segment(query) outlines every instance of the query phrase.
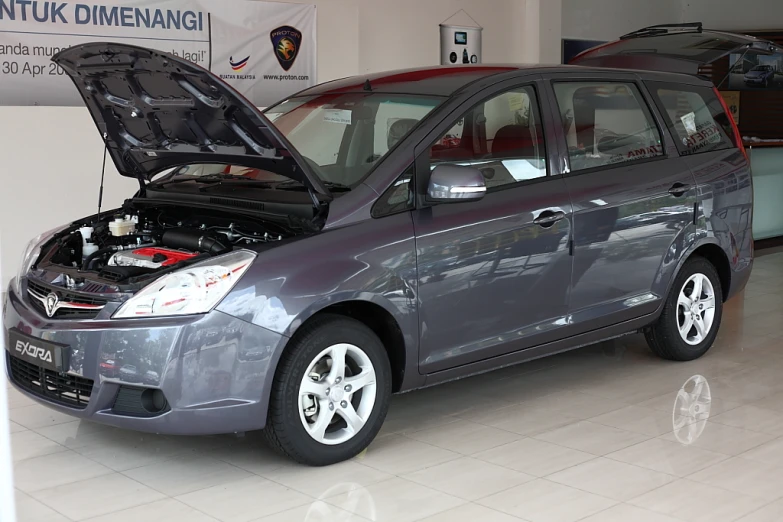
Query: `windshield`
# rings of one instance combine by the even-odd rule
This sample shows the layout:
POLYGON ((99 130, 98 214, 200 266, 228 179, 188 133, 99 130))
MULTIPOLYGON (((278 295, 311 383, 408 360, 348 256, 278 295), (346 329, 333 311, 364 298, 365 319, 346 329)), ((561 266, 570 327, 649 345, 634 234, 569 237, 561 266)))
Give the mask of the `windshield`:
POLYGON ((751 70, 754 71, 762 71, 766 72, 772 70, 772 67, 768 65, 758 65, 751 70))
POLYGON ((292 98, 266 110, 265 114, 293 145, 322 180, 328 183, 346 186, 353 186, 359 183, 379 161, 444 99, 439 97, 373 93, 334 93, 322 95, 292 98))
POLYGON ((256 183, 260 185, 272 183, 277 184, 292 181, 288 177, 265 170, 238 165, 220 164, 191 164, 167 170, 155 176, 152 181, 157 186, 184 181, 207 182, 218 182, 224 180, 243 180, 256 183))

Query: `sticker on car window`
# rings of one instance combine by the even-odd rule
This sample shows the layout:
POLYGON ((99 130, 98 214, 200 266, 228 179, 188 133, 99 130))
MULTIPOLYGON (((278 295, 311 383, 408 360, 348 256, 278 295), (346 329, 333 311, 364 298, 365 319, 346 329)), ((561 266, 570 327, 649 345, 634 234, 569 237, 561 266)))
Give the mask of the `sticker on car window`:
POLYGON ((341 124, 346 125, 350 125, 352 121, 352 112, 349 110, 332 109, 324 110, 324 120, 325 122, 341 124))
POLYGON ((691 136, 697 133, 697 128, 695 118, 696 120, 695 113, 691 112, 681 117, 681 120, 688 135, 691 136))
POLYGON ((714 122, 704 122, 697 127, 697 132, 687 138, 682 139, 685 146, 689 149, 689 153, 695 153, 712 145, 718 144, 722 142, 722 136, 718 127, 714 122))

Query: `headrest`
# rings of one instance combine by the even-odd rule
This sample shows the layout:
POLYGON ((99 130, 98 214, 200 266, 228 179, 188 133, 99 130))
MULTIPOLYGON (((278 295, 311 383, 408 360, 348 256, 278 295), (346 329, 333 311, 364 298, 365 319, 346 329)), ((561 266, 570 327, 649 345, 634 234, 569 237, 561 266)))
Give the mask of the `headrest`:
POLYGON ((523 125, 507 125, 499 129, 496 133, 492 143, 492 153, 495 154, 514 151, 520 153, 534 151, 534 147, 531 134, 529 128, 523 125))
POLYGON ((404 118, 398 120, 390 125, 387 135, 387 143, 389 150, 400 141, 404 136, 408 134, 413 127, 418 123, 417 119, 404 118))

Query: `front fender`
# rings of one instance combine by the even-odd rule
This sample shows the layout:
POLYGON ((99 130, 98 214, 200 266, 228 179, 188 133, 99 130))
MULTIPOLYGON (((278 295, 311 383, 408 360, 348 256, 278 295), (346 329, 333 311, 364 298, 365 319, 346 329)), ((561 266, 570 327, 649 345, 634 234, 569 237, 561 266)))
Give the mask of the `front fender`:
POLYGON ((327 230, 293 242, 270 246, 261 252, 236 286, 216 308, 220 311, 282 335, 286 340, 269 361, 276 366, 288 340, 308 318, 332 305, 354 301, 374 304, 388 312, 398 324, 404 338, 406 353, 406 378, 415 378, 418 359, 417 272, 413 225, 409 212, 377 219, 370 219, 348 226, 327 230))
POLYGON ((406 347, 415 348, 415 337, 408 334, 418 331, 415 322, 407 328, 403 327, 411 321, 411 314, 405 314, 400 311, 401 306, 407 309, 415 306, 414 300, 403 298, 408 302, 395 305, 386 296, 363 291, 345 290, 330 294, 319 300, 314 302, 290 322, 288 328, 282 334, 291 338, 296 332, 308 319, 331 306, 353 302, 362 302, 374 304, 382 308, 392 316, 403 332, 406 343, 406 347))

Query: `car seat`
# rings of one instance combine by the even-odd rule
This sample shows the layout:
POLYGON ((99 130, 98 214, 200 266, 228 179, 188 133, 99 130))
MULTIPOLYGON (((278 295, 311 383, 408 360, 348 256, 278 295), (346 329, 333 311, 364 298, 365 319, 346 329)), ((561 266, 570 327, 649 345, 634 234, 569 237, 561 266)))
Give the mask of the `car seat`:
POLYGON ((530 130, 527 126, 515 124, 502 127, 497 131, 491 144, 491 155, 496 158, 502 157, 509 158, 529 159, 537 157, 537 144, 532 137, 530 130))

